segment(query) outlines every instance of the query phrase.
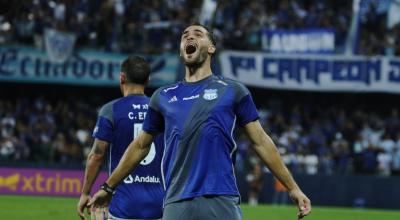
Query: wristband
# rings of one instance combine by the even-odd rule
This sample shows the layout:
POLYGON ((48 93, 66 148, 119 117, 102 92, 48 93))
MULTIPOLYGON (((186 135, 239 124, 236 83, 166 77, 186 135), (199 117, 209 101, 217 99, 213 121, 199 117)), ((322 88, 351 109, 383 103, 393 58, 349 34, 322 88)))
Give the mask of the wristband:
POLYGON ((115 195, 115 189, 111 187, 105 182, 101 185, 101 186, 100 188, 109 194, 113 195, 114 193, 115 195))

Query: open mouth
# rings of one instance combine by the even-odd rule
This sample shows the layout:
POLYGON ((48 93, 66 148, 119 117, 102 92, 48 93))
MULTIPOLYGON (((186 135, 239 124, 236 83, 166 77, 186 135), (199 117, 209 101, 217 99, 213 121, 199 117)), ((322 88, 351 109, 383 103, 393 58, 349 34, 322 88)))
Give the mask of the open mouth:
POLYGON ((188 44, 185 49, 186 53, 187 54, 189 55, 194 53, 194 51, 195 53, 197 49, 195 45, 193 44, 188 44))

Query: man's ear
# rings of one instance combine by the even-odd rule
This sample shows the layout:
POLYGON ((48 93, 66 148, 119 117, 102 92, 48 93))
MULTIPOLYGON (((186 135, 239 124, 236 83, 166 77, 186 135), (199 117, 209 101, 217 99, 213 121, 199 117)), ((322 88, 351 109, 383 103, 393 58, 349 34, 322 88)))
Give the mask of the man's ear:
POLYGON ((126 83, 126 77, 125 73, 121 72, 120 75, 120 83, 121 85, 126 83))
POLYGON ((216 47, 214 45, 210 45, 208 48, 208 53, 210 54, 214 54, 216 51, 216 47))

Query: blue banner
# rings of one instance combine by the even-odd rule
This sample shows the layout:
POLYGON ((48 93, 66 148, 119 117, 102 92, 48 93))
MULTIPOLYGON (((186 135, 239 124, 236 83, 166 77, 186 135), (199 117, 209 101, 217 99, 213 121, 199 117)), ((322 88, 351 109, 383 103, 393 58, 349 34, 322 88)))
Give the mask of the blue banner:
MULTIPOLYGON (((26 82, 29 83, 51 83, 102 86, 115 86, 119 84, 120 64, 128 55, 106 53, 95 51, 81 51, 73 54, 69 59, 62 63, 56 63, 51 61, 46 53, 43 51, 28 47, 0 47, 0 81, 26 82)), ((156 87, 175 82, 178 63, 180 59, 175 55, 166 54, 154 56, 144 56, 151 64, 152 71, 150 81, 150 86, 156 87)))
POLYGON ((222 73, 225 76, 242 82, 248 85, 265 88, 285 89, 319 91, 329 91, 334 92, 338 91, 353 92, 381 92, 400 93, 400 59, 392 57, 372 57, 354 56, 348 57, 332 55, 323 56, 311 55, 275 55, 251 52, 243 52, 225 51, 220 54, 220 58, 222 73))
POLYGON ((310 29, 288 30, 276 30, 264 29, 262 32, 262 38, 261 36, 263 50, 270 53, 298 53, 309 54, 329 54, 335 52, 335 34, 334 30, 328 29, 310 29))

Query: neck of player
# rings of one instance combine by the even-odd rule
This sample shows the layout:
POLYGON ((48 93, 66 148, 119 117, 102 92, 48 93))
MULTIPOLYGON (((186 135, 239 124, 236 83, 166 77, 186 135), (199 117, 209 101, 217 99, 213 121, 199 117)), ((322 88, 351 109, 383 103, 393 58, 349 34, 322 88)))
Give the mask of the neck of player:
POLYGON ((123 93, 124 97, 128 96, 129 95, 144 95, 144 91, 145 87, 144 85, 136 84, 126 84, 125 86, 124 84, 123 93))
POLYGON ((210 59, 211 61, 211 57, 208 57, 201 65, 197 66, 186 66, 185 69, 186 67, 185 81, 188 82, 196 82, 201 80, 211 75, 212 75, 211 64, 210 59))

